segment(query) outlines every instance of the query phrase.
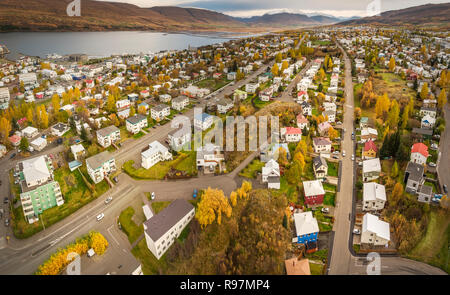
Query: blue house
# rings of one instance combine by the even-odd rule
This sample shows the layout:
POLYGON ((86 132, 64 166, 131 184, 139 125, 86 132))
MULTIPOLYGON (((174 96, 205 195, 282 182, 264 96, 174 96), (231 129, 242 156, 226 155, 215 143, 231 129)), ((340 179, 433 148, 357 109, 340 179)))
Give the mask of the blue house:
POLYGON ((294 217, 297 237, 297 243, 301 244, 305 244, 307 246, 311 243, 316 243, 318 238, 319 229, 317 221, 313 216, 311 211, 300 213, 294 213, 294 217))

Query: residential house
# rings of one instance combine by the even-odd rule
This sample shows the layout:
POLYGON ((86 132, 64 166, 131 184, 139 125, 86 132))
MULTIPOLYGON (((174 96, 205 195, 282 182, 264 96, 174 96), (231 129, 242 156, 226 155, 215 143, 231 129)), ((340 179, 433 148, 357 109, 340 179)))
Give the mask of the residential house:
POLYGON ((297 101, 295 102, 300 103, 304 101, 308 102, 309 100, 309 96, 307 92, 305 91, 299 91, 297 94, 297 101))
POLYGON ((314 180, 310 181, 303 181, 304 194, 305 202, 308 206, 314 206, 322 204, 325 193, 324 188, 323 190, 322 182, 319 180, 314 180))
POLYGON ((323 113, 322 111, 322 115, 327 119, 327 122, 334 123, 336 119, 336 112, 334 111, 324 111, 323 113))
POLYGON ((51 132, 53 135, 61 137, 62 136, 70 130, 70 128, 67 124, 61 123, 57 123, 51 127, 51 132))
POLYGON ((328 165, 326 161, 323 157, 319 156, 313 158, 313 169, 316 179, 325 179, 327 176, 328 169, 328 165))
POLYGON ((46 156, 40 156, 30 159, 28 159, 18 163, 15 170, 18 176, 21 191, 20 198, 25 219, 31 224, 39 220, 39 216, 44 211, 53 207, 64 205, 64 200, 58 182, 54 180, 53 173, 53 167, 50 159, 46 156))
POLYGON ((260 86, 259 83, 249 83, 245 85, 245 91, 248 93, 255 93, 257 88, 260 86))
POLYGON ((0 145, 0 158, 1 158, 6 155, 8 151, 7 150, 6 146, 1 144, 0 145))
POLYGON ((304 101, 301 103, 300 104, 302 108, 302 111, 304 116, 311 116, 312 114, 312 108, 310 104, 308 102, 304 101))
POLYGON ((181 111, 189 105, 189 98, 186 96, 178 96, 172 100, 172 108, 178 111, 181 111))
POLYGON ((361 130, 361 142, 365 143, 365 142, 369 140, 376 141, 378 137, 378 133, 377 130, 369 127, 368 127, 361 130))
POLYGON ((294 127, 283 127, 285 128, 281 128, 281 137, 287 142, 297 142, 301 140, 302 134, 302 129, 294 127))
POLYGON ((362 158, 365 159, 372 159, 377 157, 377 147, 373 140, 368 139, 364 144, 363 150, 362 153, 362 158))
POLYGON ((434 127, 436 120, 436 119, 427 114, 423 118, 422 116, 421 123, 421 128, 430 129, 432 129, 434 127))
POLYGON ((222 168, 222 163, 224 160, 224 155, 219 146, 217 146, 210 144, 204 146, 197 149, 196 162, 197 160, 197 169, 203 169, 204 173, 208 172, 214 172, 217 166, 221 172, 222 168))
POLYGON ((172 155, 166 147, 159 142, 157 141, 153 141, 153 142, 149 144, 149 148, 143 152, 141 154, 142 163, 141 164, 143 168, 148 169, 155 165, 156 164, 161 161, 165 161, 172 160, 172 155))
POLYGON ((165 119, 166 117, 170 115, 170 107, 167 105, 163 104, 159 104, 151 109, 151 118, 157 121, 161 121, 165 119))
POLYGON ((405 191, 409 193, 416 193, 419 189, 419 187, 423 185, 424 181, 424 166, 420 164, 412 162, 408 162, 405 173, 404 177, 404 181, 406 185, 405 191))
POLYGON ((126 109, 124 108, 128 108, 132 105, 131 104, 130 100, 126 99, 122 99, 124 100, 119 100, 116 102, 116 106, 117 110, 126 109))
POLYGON ((332 127, 330 123, 331 122, 326 121, 325 122, 319 123, 317 127, 317 130, 321 136, 324 136, 328 134, 328 130, 332 127))
POLYGON ((213 116, 210 115, 206 113, 202 113, 194 117, 194 126, 196 129, 204 131, 208 129, 212 126, 213 122, 213 116))
POLYGON ((309 122, 303 114, 300 114, 296 116, 297 122, 297 127, 303 130, 306 128, 306 130, 309 130, 309 122))
POLYGON ((266 163, 272 159, 278 160, 279 156, 279 152, 281 148, 282 149, 286 152, 286 154, 287 159, 290 159, 290 154, 289 150, 288 145, 287 143, 273 143, 267 144, 268 143, 264 144, 260 147, 260 156, 261 162, 262 162, 266 163))
POLYGON ((112 154, 107 151, 105 151, 88 158, 86 160, 87 171, 90 177, 94 182, 96 184, 102 181, 106 177, 107 177, 116 170, 116 165, 115 160, 112 154))
POLYGON ((127 119, 126 120, 126 128, 130 133, 135 134, 139 133, 144 128, 148 127, 148 121, 146 116, 140 114, 136 114, 136 115, 127 119))
POLYGON ((361 244, 367 244, 373 246, 388 246, 390 239, 390 232, 389 223, 385 222, 381 220, 376 216, 369 213, 366 213, 363 217, 362 231, 361 234, 361 244))
POLYGON ((246 91, 243 91, 239 89, 236 89, 234 92, 233 99, 236 101, 244 100, 246 99, 248 95, 246 91))
POLYGON ((268 188, 271 189, 280 189, 280 171, 279 164, 273 159, 269 160, 262 169, 262 181, 263 183, 267 182, 268 184, 268 188))
POLYGON ((85 156, 86 152, 84 146, 81 144, 76 144, 71 146, 70 146, 72 154, 73 154, 75 160, 79 161, 83 159, 85 156))
POLYGON ((427 161, 428 155, 429 157, 428 148, 425 144, 421 143, 416 143, 412 146, 411 151, 411 157, 410 161, 418 164, 425 165, 427 161))
POLYGON ((171 95, 167 94, 162 94, 160 95, 159 96, 159 101, 165 103, 166 103, 170 102, 172 98, 171 95))
POLYGON ((113 125, 109 126, 101 129, 96 132, 97 136, 97 141, 102 147, 106 148, 110 146, 112 144, 116 142, 121 140, 120 129, 113 125))
POLYGON ((39 137, 30 142, 30 146, 35 150, 38 151, 42 151, 47 145, 47 140, 45 138, 39 137))
POLYGON ((8 138, 8 139, 12 145, 14 147, 18 147, 20 144, 21 140, 21 136, 17 134, 15 134, 8 138))
POLYGON ((363 163, 363 174, 362 172, 363 181, 366 182, 377 179, 380 175, 381 171, 381 166, 379 158, 375 158, 375 159, 364 160, 363 163))
POLYGON ((127 109, 124 109, 117 111, 117 116, 122 119, 126 119, 127 118, 130 116, 130 108, 125 108, 127 109))
POLYGON ((430 203, 433 193, 433 187, 429 185, 424 185, 426 184, 422 185, 420 190, 418 192, 418 201, 421 202, 430 203))
POLYGON ((191 140, 191 128, 179 128, 181 129, 172 130, 168 135, 168 142, 171 148, 176 151, 180 151, 184 148, 185 148, 189 147, 191 140))
POLYGON ((329 138, 323 137, 315 137, 314 139, 313 137, 313 142, 314 152, 317 153, 330 153, 331 151, 331 147, 332 143, 329 138))
POLYGON ((423 106, 420 110, 420 116, 423 116, 428 115, 433 118, 436 118, 437 110, 436 108, 424 107, 423 106))
POLYGON ((181 234, 184 229, 195 216, 195 207, 186 200, 178 199, 174 201, 160 212, 143 223, 145 239, 148 248, 158 260, 159 260, 181 234))
POLYGON ((25 138, 31 139, 37 136, 38 136, 39 132, 37 128, 30 126, 29 126, 25 128, 20 132, 22 133, 22 137, 27 137, 25 138))
POLYGON ((369 125, 369 121, 368 117, 361 117, 360 122, 360 129, 362 130, 368 127, 369 125))
POLYGON ((381 210, 384 208, 386 200, 386 195, 385 186, 374 182, 363 183, 363 211, 381 210))
POLYGON ((226 114, 229 110, 233 108, 234 105, 232 100, 226 98, 222 98, 218 101, 217 102, 217 111, 222 114, 226 114))
POLYGON ((317 219, 313 217, 312 211, 308 211, 306 212, 298 213, 294 213, 294 218, 297 240, 297 244, 304 244, 307 250, 313 248, 317 248, 317 245, 319 230, 317 219))
POLYGON ((286 274, 289 275, 311 275, 310 265, 309 264, 309 260, 307 259, 303 259, 299 260, 299 258, 295 257, 292 258, 285 261, 286 274))
POLYGON ((227 80, 235 80, 236 78, 237 73, 235 72, 230 72, 228 73, 227 74, 227 80))

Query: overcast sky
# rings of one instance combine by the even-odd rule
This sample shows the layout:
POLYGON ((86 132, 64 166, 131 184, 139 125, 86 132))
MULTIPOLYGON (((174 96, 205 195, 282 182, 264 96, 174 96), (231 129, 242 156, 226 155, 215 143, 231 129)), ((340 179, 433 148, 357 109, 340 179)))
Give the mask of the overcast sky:
POLYGON ((287 12, 320 13, 346 17, 355 16, 364 17, 373 14, 373 5, 368 4, 372 2, 378 1, 381 11, 393 10, 431 3, 445 3, 450 1, 430 0, 102 0, 100 1, 121 2, 125 2, 134 4, 142 7, 163 6, 173 6, 202 8, 221 12, 232 16, 243 17, 248 17, 256 15, 263 15, 264 13, 287 12))

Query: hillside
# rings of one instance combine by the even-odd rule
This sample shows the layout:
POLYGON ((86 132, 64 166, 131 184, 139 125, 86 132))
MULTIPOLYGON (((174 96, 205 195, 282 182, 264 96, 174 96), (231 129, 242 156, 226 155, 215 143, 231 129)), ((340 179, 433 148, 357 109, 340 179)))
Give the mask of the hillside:
POLYGON ((414 25, 441 26, 448 27, 450 23, 450 3, 446 3, 442 4, 429 4, 407 8, 405 9, 382 12, 380 16, 375 16, 341 22, 339 25, 371 24, 394 25, 414 25))

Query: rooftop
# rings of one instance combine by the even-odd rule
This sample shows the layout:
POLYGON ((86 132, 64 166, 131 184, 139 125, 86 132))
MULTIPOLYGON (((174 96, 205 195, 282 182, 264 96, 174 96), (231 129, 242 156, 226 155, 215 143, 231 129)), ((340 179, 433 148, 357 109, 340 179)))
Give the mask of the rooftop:
POLYGON ((108 151, 105 151, 86 159, 86 164, 94 170, 101 167, 105 162, 109 161, 114 158, 113 157, 108 151))

